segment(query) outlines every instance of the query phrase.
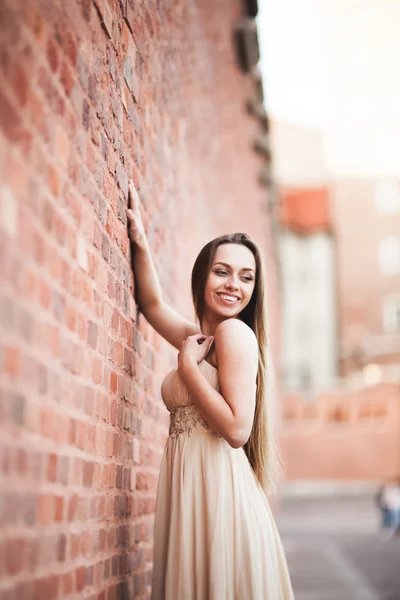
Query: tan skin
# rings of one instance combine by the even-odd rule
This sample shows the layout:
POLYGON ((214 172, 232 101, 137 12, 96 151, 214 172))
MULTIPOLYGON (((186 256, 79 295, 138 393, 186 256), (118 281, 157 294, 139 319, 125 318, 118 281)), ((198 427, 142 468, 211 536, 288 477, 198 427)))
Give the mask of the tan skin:
POLYGON ((200 334, 197 326, 183 318, 162 299, 161 288, 151 256, 140 213, 140 201, 132 182, 129 186, 130 207, 127 213, 130 239, 134 245, 133 262, 137 300, 142 313, 155 330, 178 350, 178 372, 196 401, 199 410, 211 428, 219 434, 234 448, 242 447, 249 438, 254 416, 258 359, 258 345, 253 331, 237 317, 250 300, 255 286, 256 268, 254 256, 248 248, 239 244, 226 244, 218 246, 205 288, 205 312, 200 334), (220 391, 215 390, 198 366, 207 356, 207 362, 218 368, 220 391))

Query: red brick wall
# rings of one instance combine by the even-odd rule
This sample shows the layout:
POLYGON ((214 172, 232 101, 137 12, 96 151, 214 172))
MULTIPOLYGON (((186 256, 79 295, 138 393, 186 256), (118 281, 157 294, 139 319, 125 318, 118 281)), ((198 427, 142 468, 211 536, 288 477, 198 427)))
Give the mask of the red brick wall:
POLYGON ((356 392, 335 392, 319 396, 312 401, 305 401, 299 398, 289 397, 285 398, 282 437, 282 447, 286 478, 290 480, 379 480, 400 475, 400 386, 393 384, 383 384, 362 389, 356 392))
POLYGON ((0 254, 2 260, 0 372, 1 501, 0 506, 0 599, 48 600, 58 598, 110 600, 148 597, 151 572, 152 530, 157 476, 168 420, 159 395, 160 379, 175 362, 175 353, 135 314, 126 233, 125 210, 128 179, 132 176, 143 200, 146 224, 166 298, 187 315, 192 315, 189 290, 189 269, 200 247, 212 237, 230 231, 243 230, 254 236, 268 253, 268 276, 274 345, 277 341, 276 284, 264 191, 256 184, 261 163, 251 149, 257 125, 245 111, 248 81, 236 68, 232 44, 232 29, 241 8, 237 0, 119 2, 115 0, 3 0, 0 7, 0 254))

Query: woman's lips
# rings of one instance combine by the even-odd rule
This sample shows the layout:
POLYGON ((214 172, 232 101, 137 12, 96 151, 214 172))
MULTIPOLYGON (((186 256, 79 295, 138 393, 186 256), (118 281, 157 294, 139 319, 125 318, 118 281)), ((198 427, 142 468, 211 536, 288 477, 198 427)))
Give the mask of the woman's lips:
POLYGON ((226 304, 232 305, 239 301, 239 299, 238 297, 234 295, 228 294, 221 292, 216 293, 216 294, 220 299, 222 301, 226 304))

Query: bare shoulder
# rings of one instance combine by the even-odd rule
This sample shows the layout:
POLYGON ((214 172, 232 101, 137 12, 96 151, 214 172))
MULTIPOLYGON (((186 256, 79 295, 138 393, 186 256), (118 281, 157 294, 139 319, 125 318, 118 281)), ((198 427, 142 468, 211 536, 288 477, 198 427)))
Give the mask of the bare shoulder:
POLYGON ((229 318, 220 323, 217 328, 215 332, 215 337, 227 338, 231 338, 244 337, 249 340, 254 344, 257 344, 257 340, 255 334, 251 328, 245 323, 239 319, 235 318, 229 318))
POLYGON ((242 321, 238 319, 227 319, 219 324, 215 332, 216 351, 219 358, 227 352, 232 356, 233 354, 237 358, 243 358, 247 357, 251 360, 258 356, 258 346, 257 339, 252 329, 242 321))

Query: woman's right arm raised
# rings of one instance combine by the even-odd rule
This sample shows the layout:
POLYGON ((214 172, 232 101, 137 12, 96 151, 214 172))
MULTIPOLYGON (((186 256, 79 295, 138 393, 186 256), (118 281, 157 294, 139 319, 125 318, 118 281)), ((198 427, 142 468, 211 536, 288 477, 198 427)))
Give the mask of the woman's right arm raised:
POLYGON ((182 342, 189 336, 199 332, 196 325, 184 319, 163 300, 161 288, 145 232, 140 212, 140 200, 132 181, 129 185, 129 207, 127 212, 129 237, 131 241, 132 264, 135 281, 136 300, 142 313, 153 328, 163 337, 176 348, 180 349, 182 342))

